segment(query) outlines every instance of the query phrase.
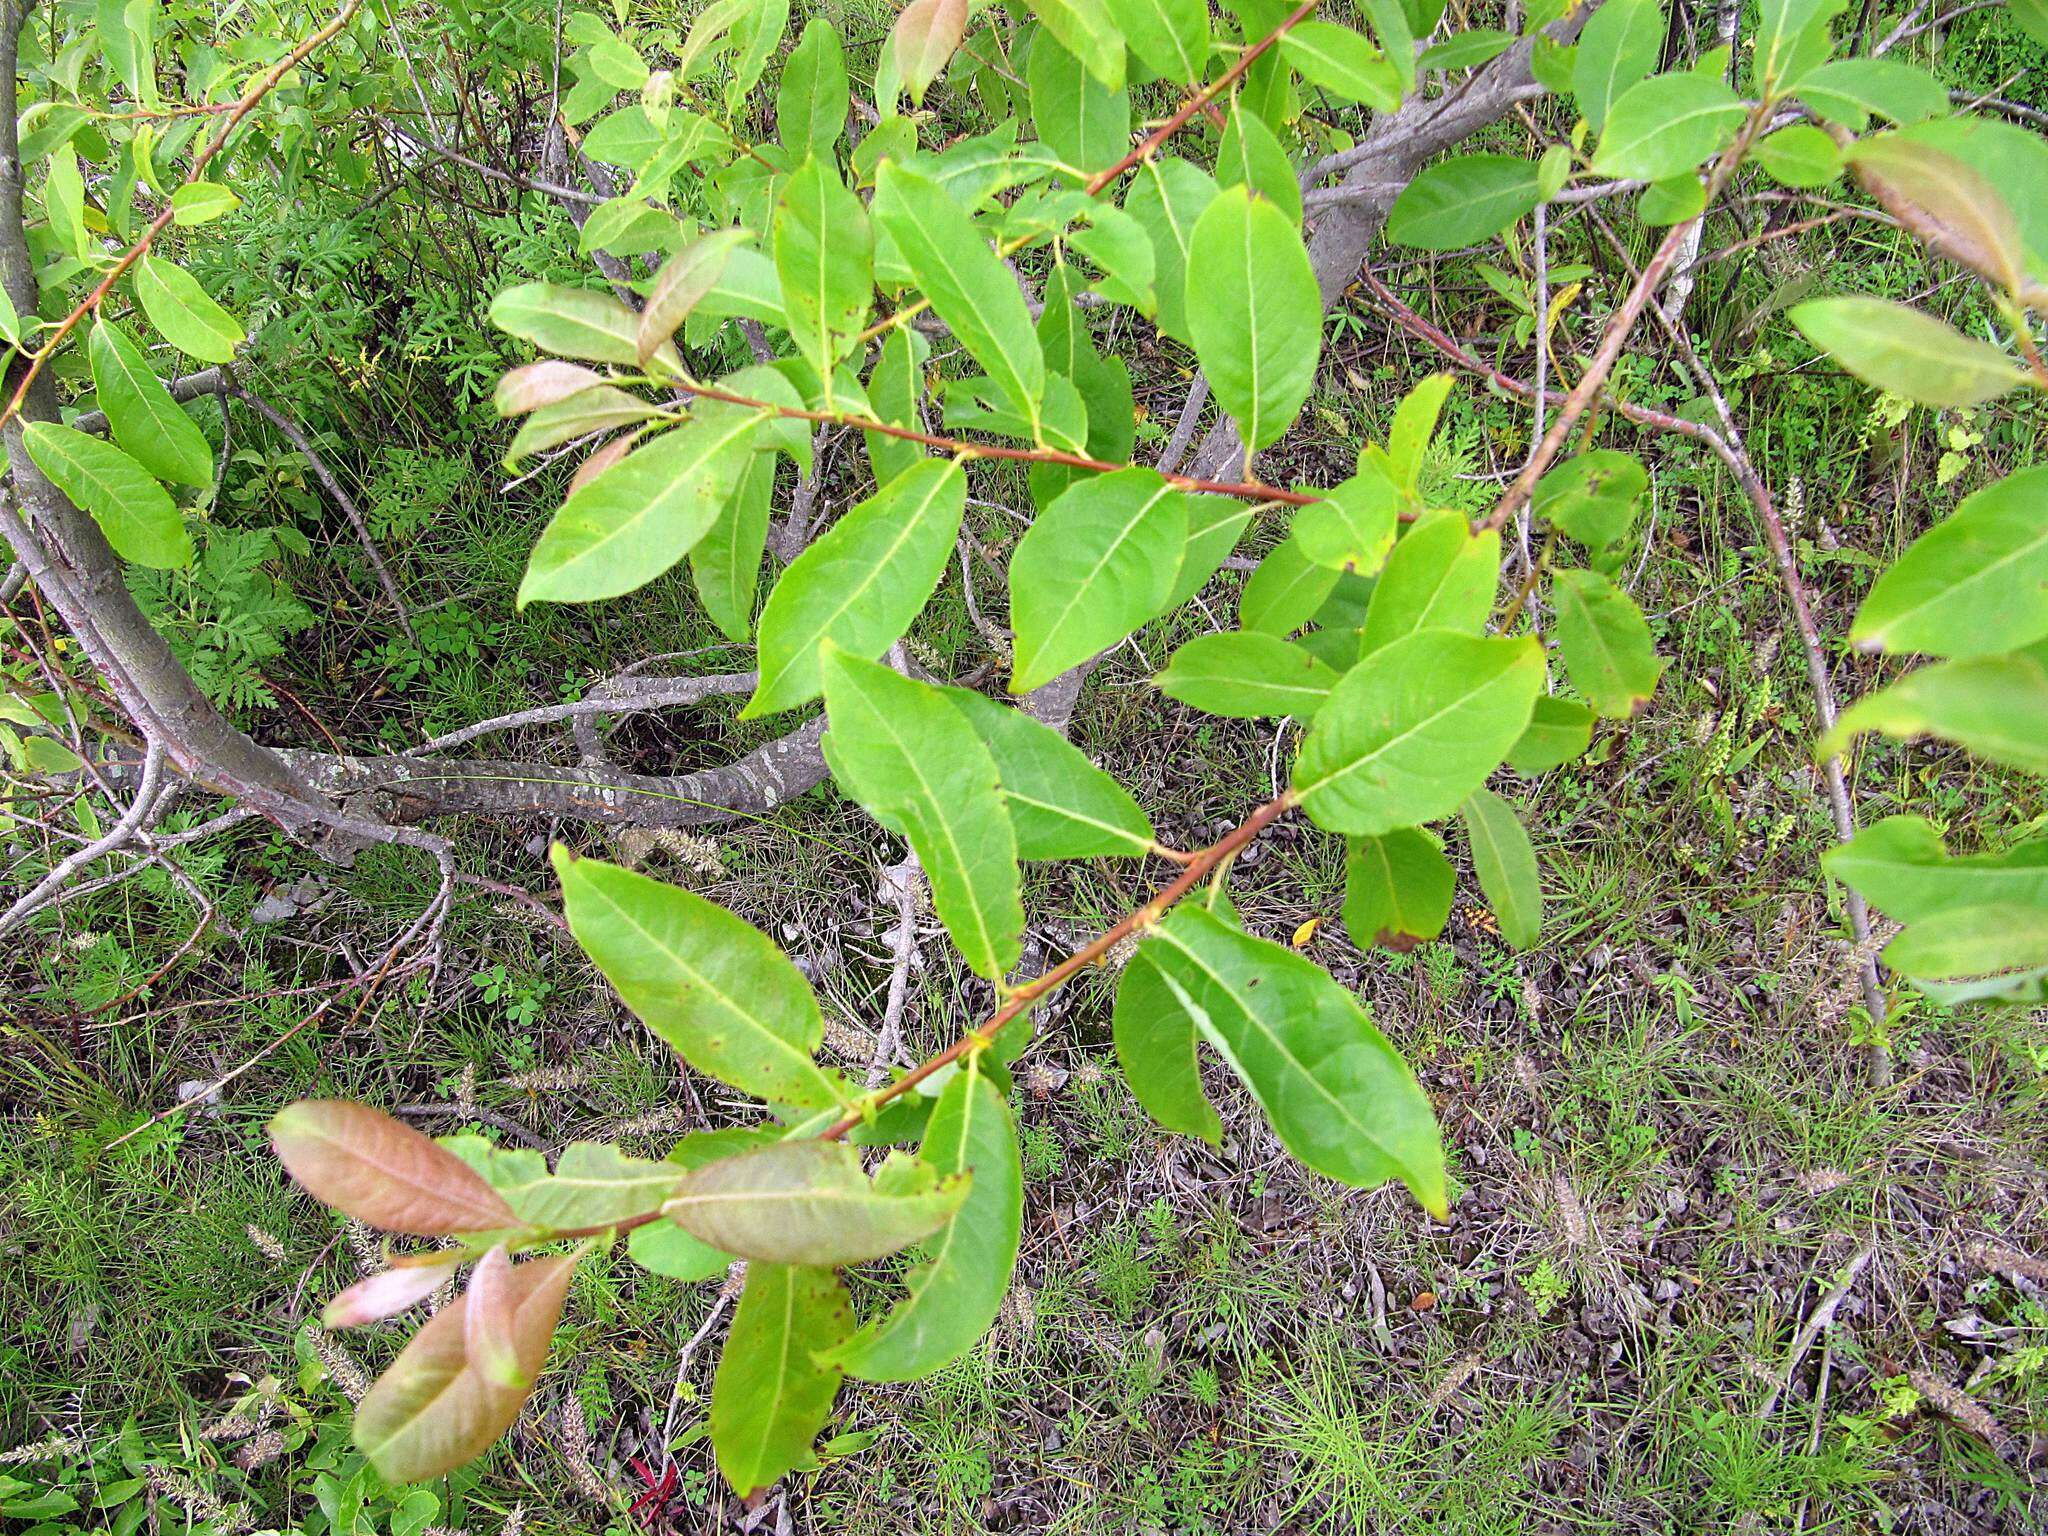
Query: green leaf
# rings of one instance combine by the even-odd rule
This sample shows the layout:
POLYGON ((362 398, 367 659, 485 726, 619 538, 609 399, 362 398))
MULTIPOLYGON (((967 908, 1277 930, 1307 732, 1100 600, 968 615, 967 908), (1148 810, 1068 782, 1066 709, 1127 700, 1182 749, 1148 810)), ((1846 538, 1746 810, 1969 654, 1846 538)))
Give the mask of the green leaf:
POLYGON ((1958 908, 1910 924, 1886 946, 1881 956, 1890 968, 1915 978, 1950 981, 1995 976, 2048 965, 2048 906, 2001 904, 1958 908))
POLYGON ((1629 719, 1647 704, 1667 663, 1656 654, 1648 625, 1636 603, 1605 575, 1576 569, 1560 569, 1553 571, 1552 596, 1556 611, 1556 634, 1571 681, 1604 718, 1629 719))
POLYGON ((887 1256, 939 1229, 960 1207, 969 1192, 970 1176, 959 1171, 946 1173, 900 1152, 892 1153, 871 1182, 864 1170, 859 1150, 843 1142, 806 1139, 776 1142, 682 1172, 677 1189, 661 1207, 667 1218, 712 1247, 754 1261, 781 1264, 844 1266, 887 1256))
POLYGON ((1232 112, 1218 151, 1215 176, 1220 187, 1243 185, 1280 208, 1294 225, 1299 226, 1303 216, 1303 199, 1295 167, 1271 129, 1252 112, 1232 112))
POLYGON ((1960 745, 1978 756, 2037 774, 2048 774, 2048 643, 2038 642, 2028 648, 2002 655, 1979 656, 1922 667, 1851 705, 1820 741, 1816 755, 1823 760, 1843 752, 1856 735, 1873 730, 1900 739, 1929 735, 1960 745))
POLYGON ((691 574, 707 614, 728 638, 740 643, 750 637, 762 559, 764 555, 776 472, 775 460, 772 454, 756 453, 748 458, 733 494, 712 525, 688 553, 691 574))
POLYGON ((1164 609, 1187 537, 1187 497, 1152 469, 1134 468, 1079 480, 1041 513, 1017 545, 1008 565, 1016 656, 1010 688, 1013 693, 1026 693, 1118 642, 1164 609))
POLYGON ((848 76, 837 28, 823 16, 815 16, 806 23, 797 46, 787 57, 776 93, 776 123, 779 140, 793 157, 826 156, 836 143, 844 129, 850 107, 848 76))
MULTIPOLYGON (((1124 463, 1131 457, 1136 427, 1128 367, 1121 358, 1110 363, 1096 350, 1079 296, 1084 281, 1074 269, 1062 262, 1049 274, 1043 291, 1044 305, 1035 329, 1049 369, 1070 379, 1087 410, 1086 448, 1090 456, 1107 462, 1124 463)), ((1087 472, 1054 465, 1033 465, 1029 478, 1035 506, 1045 506, 1087 472)), ((1144 263, 1150 264, 1150 243, 1144 246, 1144 263)))
POLYGON ((1597 134, 1604 126, 1609 108, 1617 98, 1645 78, 1661 59, 1667 28, 1661 0, 1607 0, 1586 23, 1580 35, 1572 69, 1572 88, 1581 114, 1597 134))
POLYGON ((1731 140, 1747 109, 1731 88, 1718 77, 1686 72, 1656 76, 1633 86, 1613 102, 1591 168, 1598 174, 1657 182, 1693 169, 1717 153, 1731 140))
MULTIPOLYGON (((499 328, 560 356, 639 367, 641 359, 638 343, 639 317, 609 293, 548 283, 536 282, 517 285, 498 294, 490 306, 490 320, 499 328)), ((665 355, 672 361, 675 355, 672 349, 665 355)))
POLYGON ((1102 204, 1093 209, 1091 224, 1070 230, 1067 241, 1103 274, 1089 288, 1116 303, 1129 306, 1149 318, 1156 315, 1158 307, 1152 244, 1143 226, 1114 205, 1102 204))
POLYGON ((1752 152, 1752 158, 1775 180, 1784 186, 1796 189, 1810 189, 1828 185, 1840 176, 1843 164, 1842 152, 1826 131, 1811 123, 1795 123, 1762 139, 1752 152))
POLYGON ((760 681, 741 718, 753 718, 794 707, 818 696, 821 686, 819 646, 828 640, 866 661, 882 655, 909 627, 932 594, 952 555, 964 511, 967 478, 959 463, 947 460, 922 459, 858 505, 794 560, 769 597, 760 622, 760 681))
POLYGON ((1269 552, 1247 580, 1239 600, 1239 619, 1242 629, 1283 637, 1297 630, 1317 612, 1336 587, 1342 573, 1309 559, 1300 541, 1291 536, 1269 552))
MULTIPOLYGON (((866 387, 878 420, 919 430, 918 405, 924 389, 924 370, 931 346, 913 326, 894 326, 884 340, 866 387)), ((866 447, 877 485, 885 485, 925 457, 925 449, 919 443, 881 433, 866 433, 866 447)))
POLYGON ((1416 35, 1407 13, 1411 0, 1360 0, 1360 8, 1365 14, 1382 53, 1394 70, 1400 93, 1404 96, 1415 89, 1418 73, 1416 35))
POLYGON ((1113 856, 1142 857, 1153 848, 1153 830, 1143 811, 1124 788, 1061 735, 1018 708, 1005 706, 967 689, 948 688, 941 691, 964 715, 995 762, 1001 795, 1014 830, 1019 858, 1037 860, 1113 856))
POLYGON ((1832 45, 1831 22, 1845 7, 1848 0, 1760 0, 1758 24, 1751 67, 1764 95, 1773 101, 1796 88, 1804 77, 1826 61, 1832 45))
POLYGON ((574 1142, 563 1150, 552 1172, 539 1150, 501 1148, 478 1136, 453 1138, 447 1145, 479 1172, 523 1224, 543 1232, 605 1227, 657 1210, 675 1193, 686 1171, 675 1164, 633 1158, 609 1144, 574 1142))
POLYGON ((1664 228, 1698 217, 1705 208, 1706 190, 1697 172, 1687 171, 1651 184, 1644 189, 1637 202, 1637 216, 1648 228, 1664 228))
POLYGON ((1293 717, 1304 720, 1315 714, 1337 682, 1339 674, 1304 648, 1272 634, 1250 631, 1202 635, 1182 645, 1155 681, 1163 693, 1205 713, 1232 718, 1293 717))
POLYGON ((87 261, 92 251, 92 240, 84 220, 85 190, 77 155, 69 145, 60 145, 52 153, 43 191, 43 198, 50 231, 62 248, 81 261, 87 261))
POLYGON ((243 326, 205 292, 187 270, 165 259, 146 255, 131 269, 136 296, 151 323, 167 341, 194 358, 218 364, 231 363, 236 349, 247 339, 243 326))
POLYGON ((1158 76, 1185 88, 1204 84, 1211 43, 1209 9, 1206 0, 1104 0, 1113 24, 1121 30, 1132 53, 1158 76))
POLYGON ((1860 133, 1868 126, 1872 113, 1903 125, 1946 114, 1949 107, 1947 90, 1941 81, 1924 69, 1887 58, 1845 58, 1823 64, 1800 81, 1797 94, 1816 113, 1860 133))
POLYGON ((87 345, 94 388, 115 441, 154 477, 198 487, 213 483, 214 457, 205 436, 152 371, 140 347, 111 321, 96 317, 87 345))
POLYGON ((1412 502, 1419 501, 1419 480, 1425 454, 1435 435, 1442 408, 1456 382, 1447 371, 1428 376, 1413 387, 1396 408, 1388 430, 1387 465, 1395 490, 1412 502))
POLYGON ((155 108, 159 99, 155 77, 154 36, 157 7, 149 0, 98 0, 98 37, 107 61, 130 94, 148 108, 155 108))
POLYGON ((1155 287, 1159 305, 1157 324, 1162 332, 1193 345, 1187 318, 1186 267, 1196 222, 1220 191, 1209 173, 1181 159, 1156 157, 1139 165, 1123 207, 1148 233, 1154 249, 1155 287))
POLYGON ((1362 949, 1373 945, 1404 953, 1441 933, 1450 913, 1456 877, 1437 840, 1420 828, 1398 828, 1382 836, 1347 838, 1343 918, 1354 943, 1362 949))
POLYGON ((1311 1168, 1359 1188, 1398 1178, 1440 1220, 1446 1208, 1442 1154, 1433 1112, 1411 1071, 1350 993, 1313 962, 1287 948, 1245 935, 1202 907, 1184 904, 1173 911, 1140 950, 1181 992, 1198 1031, 1225 1059, 1260 1104, 1286 1149, 1311 1168))
POLYGON ((711 1439, 720 1472, 742 1498, 776 1481, 811 1456, 813 1443, 828 1422, 843 1372, 820 1358, 844 1344, 855 1326, 851 1300, 838 1275, 826 1269, 752 1263, 714 1380, 710 1410, 711 1439))
POLYGON ((2004 394, 2026 382, 2026 372, 1997 346, 1966 336, 1930 314, 1893 301, 1853 295, 1807 301, 1788 310, 1788 317, 1805 337, 1859 380, 1924 405, 1959 407, 1978 404, 2004 394))
POLYGON ((662 412, 645 401, 614 386, 602 385, 579 390, 533 411, 521 425, 507 449, 504 462, 508 468, 515 468, 527 457, 574 440, 622 426, 637 426, 656 419, 662 412))
POLYGON ((872 300, 874 240, 864 205, 844 184, 831 158, 813 153, 783 182, 773 213, 773 250, 790 336, 798 351, 824 377, 829 398, 833 368, 868 312, 872 300))
POLYGON ((1534 209, 1541 198, 1536 163, 1516 156, 1487 153, 1463 155, 1426 168, 1399 193, 1387 217, 1388 238, 1428 250, 1451 250, 1493 239, 1534 209))
POLYGON ((202 181, 181 185, 173 193, 171 199, 175 224, 184 227, 203 225, 240 207, 240 199, 229 187, 218 183, 202 181))
MULTIPOLYGON (((737 1257, 702 1241, 664 1219, 634 1227, 627 1240, 630 1259, 655 1274, 691 1283, 725 1277, 737 1257)), ((760 1125, 688 1133, 667 1155, 667 1163, 688 1170, 788 1139, 787 1129, 775 1121, 760 1125)), ((824 1118, 832 1118, 832 1111, 824 1111, 824 1118)))
POLYGON ((2048 635, 2048 467, 2025 468, 1968 496, 1949 517, 1920 536, 1877 581, 1857 612, 1850 638, 1858 644, 1894 653, 1913 652, 1949 658, 1973 657, 2027 645, 2048 635))
POLYGON ((1513 809, 1497 795, 1483 787, 1474 791, 1460 809, 1478 881, 1499 923, 1501 936, 1515 949, 1528 949, 1539 941, 1542 924, 1542 895, 1537 861, 1527 833, 1513 809))
POLYGON ((1306 556, 1320 566, 1370 576, 1381 569, 1394 545, 1398 522, 1399 491, 1383 475, 1371 471, 1355 475, 1327 492, 1324 498, 1301 508, 1294 517, 1292 536, 1306 556))
POLYGON ((1249 452, 1277 441, 1296 417, 1313 384, 1321 346, 1321 301, 1314 274, 1297 230, 1280 209, 1240 186, 1221 191, 1202 215, 1193 232, 1186 276, 1187 313, 1196 351, 1221 408, 1235 420, 1249 452))
POLYGON ((941 691, 843 651, 828 641, 823 648, 823 684, 830 725, 824 742, 827 761, 841 787, 887 827, 908 839, 931 880, 934 908, 972 969, 991 981, 1005 975, 1020 958, 1023 922, 1016 838, 1003 803, 996 764, 967 719, 941 691))
POLYGON ((1112 1016, 1113 1040, 1120 1068, 1139 1103, 1156 1122, 1168 1130, 1220 1145, 1223 1131, 1221 1120, 1202 1087, 1196 1044, 1196 1012, 1186 988, 1150 960, 1151 948, 1141 944, 1126 964, 1117 985, 1112 1016))
POLYGON ((1045 388, 1044 356, 1017 283, 962 209, 941 186, 894 162, 884 164, 875 200, 875 217, 896 243, 934 309, 989 376, 1010 406, 1036 429, 1045 388))
POLYGON ((596 859, 578 859, 558 845, 553 856, 571 932, 630 1009, 694 1068, 770 1103, 830 1109, 845 1102, 844 1085, 812 1059, 823 1038, 823 1019, 809 984, 773 943, 732 913, 688 891, 596 859))
POLYGON ((23 445, 34 464, 65 496, 93 517, 117 555, 130 562, 157 569, 179 569, 190 564, 194 550, 174 501, 142 465, 120 448, 66 426, 45 422, 30 422, 23 430, 23 445))
POLYGON ((1297 23, 1281 38, 1280 48, 1284 59, 1310 82, 1344 100, 1361 103, 1378 112, 1391 112, 1401 104, 1402 75, 1383 53, 1359 33, 1334 23, 1310 20, 1297 23))
POLYGON ((1366 656, 1415 631, 1432 628, 1479 634, 1485 628, 1499 583, 1500 536, 1491 528, 1474 535, 1462 514, 1434 509, 1417 519, 1395 545, 1374 588, 1366 618, 1360 655, 1366 656))
POLYGON ((2010 0, 2007 9, 2007 14, 2026 36, 2036 43, 2048 48, 2048 0, 2010 0))
POLYGON ((995 1319, 1007 1294, 1019 1247, 1023 1199, 1021 1163, 1016 1128, 1004 1097, 983 1069, 978 1054, 953 1075, 938 1098, 921 1146, 920 1161, 943 1175, 973 1175, 967 1198, 942 1229, 923 1244, 930 1257, 906 1275, 907 1295, 866 1326, 834 1358, 851 1375, 868 1381, 897 1382, 923 1379, 971 1348, 995 1319))
POLYGON ((1105 89, 1120 92, 1125 84, 1125 42, 1113 18, 1099 0, 1029 0, 1029 9, 1064 50, 1074 56, 1105 89))
POLYGON ((1821 863, 1828 874, 1859 891, 1873 906, 1898 921, 1910 923, 1958 909, 2003 906, 2048 908, 2048 837, 2036 836, 2004 851, 1957 857, 1948 854, 1937 826, 1920 816, 1894 815, 1858 832, 1850 841, 1826 852, 1821 863))
POLYGON ((583 602, 617 596, 647 584, 681 560, 716 520, 746 469, 764 416, 749 409, 706 404, 699 404, 688 422, 643 444, 573 493, 558 510, 534 548, 515 600, 520 609, 532 601, 583 602))
POLYGON ((1028 75, 1032 121, 1038 137, 1066 166, 1085 175, 1106 169, 1120 159, 1130 147, 1131 104, 1127 91, 1103 86, 1049 31, 1041 30, 1031 42, 1028 75))
POLYGON ((1229 557, 1256 512, 1252 504, 1219 495, 1192 495, 1189 500, 1189 534, 1167 605, 1168 611, 1177 608, 1196 595, 1229 557))
POLYGON ((1438 629, 1426 629, 1380 648, 1342 678, 1316 717, 1295 765, 1294 786, 1309 817, 1327 829, 1376 836, 1451 813, 1498 766, 1526 728, 1544 673, 1542 648, 1534 639, 1477 639, 1438 629))
POLYGON ((1631 456, 1614 450, 1592 450, 1569 458, 1539 479, 1532 495, 1532 513, 1593 551, 1603 550, 1626 536, 1632 526, 1635 509, 1649 485, 1648 475, 1631 456))
POLYGON ((1475 27, 1455 33, 1424 51, 1417 61, 1419 70, 1449 72, 1477 68, 1503 52, 1517 41, 1515 34, 1495 28, 1475 27))
POLYGON ((1534 777, 1580 757, 1590 744, 1594 713, 1585 704, 1541 694, 1536 700, 1530 723, 1507 756, 1508 765, 1521 775, 1534 777))
POLYGON ((668 141, 667 134, 650 119, 647 112, 637 103, 610 114, 590 128, 584 137, 581 150, 586 157, 624 168, 636 174, 649 163, 668 141))

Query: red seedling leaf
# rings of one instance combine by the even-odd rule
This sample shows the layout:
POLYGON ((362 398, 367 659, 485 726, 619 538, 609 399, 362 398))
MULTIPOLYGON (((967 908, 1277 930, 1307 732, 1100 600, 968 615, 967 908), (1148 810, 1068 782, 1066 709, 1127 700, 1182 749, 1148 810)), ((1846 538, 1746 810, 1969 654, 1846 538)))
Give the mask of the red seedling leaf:
POLYGON ((921 103, 923 93, 944 68, 963 40, 968 8, 967 0, 914 0, 900 13, 891 37, 898 71, 913 100, 921 103))
MULTIPOLYGON (((476 1458, 513 1424, 531 1388, 493 1384, 468 1356, 469 1312, 475 1296, 468 1293, 434 1315, 377 1381, 356 1411, 354 1439, 387 1482, 415 1483, 444 1475, 476 1458)), ((507 1266, 501 1291, 514 1363, 526 1383, 539 1375, 562 1308, 575 1262, 573 1254, 507 1266)))
POLYGON ((494 392, 494 405, 499 415, 508 417, 527 413, 606 382, 604 376, 589 368, 562 360, 546 359, 512 369, 501 378, 494 392))
POLYGON ((361 1280, 334 1297, 322 1312, 322 1324, 329 1329, 340 1329, 360 1326, 396 1315, 424 1299, 455 1272, 458 1264, 452 1260, 444 1263, 393 1268, 361 1280))
POLYGON ((427 1237, 519 1227, 516 1216, 479 1175, 452 1153, 388 1115, 364 1105, 340 1101, 301 1101, 278 1113, 268 1126, 274 1150, 289 1172, 315 1199, 377 1228, 427 1237))
POLYGON ((468 1287, 465 1314, 465 1347, 469 1365, 494 1387, 523 1389, 531 1386, 531 1376, 521 1370, 514 1333, 518 1313, 517 1277, 504 1244, 492 1248, 476 1265, 468 1287))

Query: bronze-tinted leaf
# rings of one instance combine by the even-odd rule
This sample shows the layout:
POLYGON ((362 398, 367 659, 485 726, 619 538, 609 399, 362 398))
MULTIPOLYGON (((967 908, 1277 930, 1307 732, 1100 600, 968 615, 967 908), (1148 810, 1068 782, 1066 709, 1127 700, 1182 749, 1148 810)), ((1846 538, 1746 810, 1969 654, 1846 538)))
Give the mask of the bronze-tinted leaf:
POLYGON ((833 1267, 864 1262, 898 1250, 938 1229, 958 1210, 969 1189, 967 1173, 945 1173, 900 1153, 892 1154, 870 1182, 855 1150, 842 1143, 807 1140, 779 1143, 705 1165, 690 1172, 662 1210, 676 1225, 721 1251, 771 1263, 833 1267))
MULTIPOLYGON (((373 1386, 357 1410, 353 1438, 379 1472, 389 1483, 417 1482, 444 1475, 478 1456, 513 1424, 530 1388, 494 1385, 469 1359, 467 1344, 470 1296, 466 1295, 434 1315, 373 1386)), ((576 1259, 560 1255, 510 1267, 505 1286, 509 1338, 519 1373, 529 1382, 540 1373, 562 1306, 576 1259)))
POLYGON ((1846 154, 1863 185, 1922 242, 2012 293, 2026 286, 2023 248, 2015 214, 1997 188, 1971 164, 1930 145, 1891 133, 1859 141, 1846 154))
POLYGON ((567 494, 572 495, 625 456, 640 439, 641 432, 628 432, 616 436, 593 451, 573 472, 567 488, 567 494))
POLYGON ((582 365, 555 359, 545 359, 511 369, 501 378, 494 391, 493 404, 499 415, 507 417, 527 413, 606 382, 604 375, 582 365))
POLYGON ((897 68, 914 101, 921 101, 924 92, 943 69, 963 39, 968 10, 967 0, 912 0, 898 16, 891 38, 897 68))
POLYGON ((454 1274, 458 1264, 452 1260, 442 1264, 405 1266, 389 1269, 357 1282, 334 1297, 322 1311, 321 1322, 329 1330, 360 1326, 394 1316, 423 1300, 454 1274))
POLYGON ((531 1386, 531 1376, 521 1370, 514 1333, 519 1301, 514 1289, 516 1277, 507 1248, 501 1243, 489 1250, 474 1268, 468 1289, 465 1310, 465 1350, 470 1368, 495 1387, 524 1388, 531 1386))
POLYGON ((638 320, 637 349, 643 364, 674 334, 702 298, 716 286, 724 271, 734 248, 749 239, 747 230, 726 227, 703 235, 667 259, 656 276, 638 320))
POLYGON ((269 1127, 273 1148, 292 1176, 321 1202, 378 1228, 428 1237, 517 1227, 513 1213, 485 1181, 455 1155, 388 1115, 355 1102, 313 1100, 295 1103, 274 1116, 269 1127))

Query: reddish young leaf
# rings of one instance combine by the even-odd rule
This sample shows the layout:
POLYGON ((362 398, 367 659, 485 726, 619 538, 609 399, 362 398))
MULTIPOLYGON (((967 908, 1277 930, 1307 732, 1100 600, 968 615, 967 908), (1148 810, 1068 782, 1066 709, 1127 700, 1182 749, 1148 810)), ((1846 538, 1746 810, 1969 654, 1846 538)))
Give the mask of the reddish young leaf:
MULTIPOLYGON (((475 1458, 511 1426, 531 1387, 495 1385, 468 1355, 469 1309, 476 1301, 472 1292, 436 1313, 375 1383, 357 1410, 353 1438, 382 1476, 392 1483, 418 1482, 443 1475, 475 1458)), ((556 1256, 506 1268, 499 1305, 504 1307, 504 1331, 518 1375, 528 1384, 538 1376, 563 1305, 576 1256, 556 1256)))
POLYGON ((516 1277, 506 1247, 501 1243, 487 1252, 472 1271, 465 1310, 465 1350, 470 1366, 494 1387, 530 1388, 533 1378, 521 1370, 514 1332, 519 1301, 514 1289, 516 1277))
POLYGON ((330 1329, 352 1328, 391 1317, 418 1303, 454 1274, 458 1264, 452 1260, 443 1264, 399 1267, 380 1272, 354 1284, 335 1296, 322 1311, 322 1325, 330 1329))
POLYGON ((921 102, 922 95, 946 65, 963 40, 968 10, 967 0, 914 0, 900 13, 891 36, 897 68, 914 101, 921 102))
POLYGON ((419 1132, 368 1106, 342 1101, 301 1101, 282 1110, 268 1126, 274 1150, 289 1172, 314 1197, 348 1215, 385 1230, 432 1236, 518 1227, 518 1220, 491 1187, 463 1161, 419 1132))
POLYGON ((748 240, 748 231, 729 227, 705 234, 668 258, 657 274, 639 318, 636 345, 643 364, 674 334, 702 298, 715 287, 725 270, 734 248, 748 240))
POLYGON ((567 494, 572 495, 627 454, 641 438, 641 433, 636 431, 619 434, 593 451, 575 470, 568 485, 567 494))
POLYGON ((493 404, 499 415, 507 417, 527 413, 606 382, 604 376, 582 365, 554 359, 546 359, 514 368, 501 378, 494 391, 493 404))

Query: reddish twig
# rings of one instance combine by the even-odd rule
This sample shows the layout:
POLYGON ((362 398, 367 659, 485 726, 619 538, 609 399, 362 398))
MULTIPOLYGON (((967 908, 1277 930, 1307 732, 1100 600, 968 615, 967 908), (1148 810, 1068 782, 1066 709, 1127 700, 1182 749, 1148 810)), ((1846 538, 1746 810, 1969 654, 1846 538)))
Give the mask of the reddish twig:
POLYGON ((1235 84, 1257 59, 1278 43, 1286 32, 1308 16, 1316 7, 1318 0, 1305 0, 1267 35, 1244 50, 1226 71, 1213 82, 1192 96, 1171 116, 1115 164, 1091 177, 1083 188, 1091 196, 1096 195, 1126 172, 1149 158, 1189 120, 1235 84))
MULTIPOLYGON (((30 354, 13 394, 0 412, 0 427, 15 418, 33 382, 58 348, 85 317, 96 312, 116 283, 135 263, 148 253, 156 237, 173 221, 174 209, 169 199, 147 226, 138 240, 120 255, 89 294, 56 327, 34 354, 30 354)), ((184 184, 195 183, 241 123, 278 84, 286 74, 346 26, 360 7, 362 0, 347 0, 335 18, 288 53, 230 108, 226 121, 195 157, 184 184)))
MULTIPOLYGON (((1192 855, 1172 882, 1146 903, 1051 969, 1009 991, 1004 1001, 985 1021, 866 1100, 863 1111, 870 1111, 896 1098, 971 1051, 987 1046, 996 1032, 1077 973, 1096 962, 1124 938, 1157 922, 1207 875, 1252 840, 1264 828, 1296 804, 1291 788, 1257 808, 1223 838, 1192 855)), ((849 1113, 822 1133, 820 1140, 838 1140, 864 1123, 865 1112, 849 1113)))
MULTIPOLYGON (((842 411, 814 410, 787 406, 687 380, 682 387, 700 398, 768 412, 780 417, 851 428, 912 441, 966 458, 988 458, 1057 465, 1110 473, 1135 466, 1050 448, 1021 448, 975 442, 896 425, 842 411)), ((1302 506, 1324 498, 1320 495, 1284 489, 1255 481, 1217 481, 1176 474, 1164 474, 1166 481, 1184 490, 1225 495, 1252 501, 1302 506)))

